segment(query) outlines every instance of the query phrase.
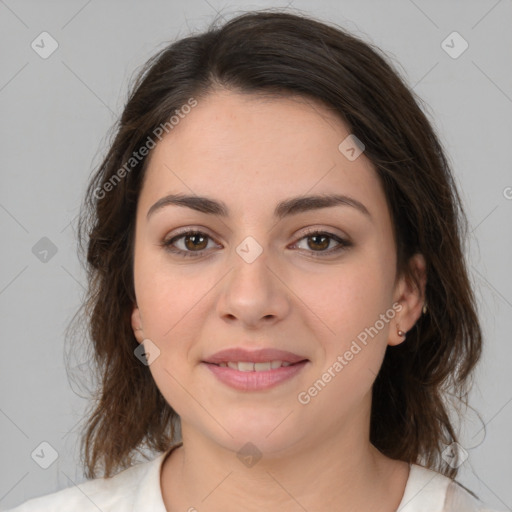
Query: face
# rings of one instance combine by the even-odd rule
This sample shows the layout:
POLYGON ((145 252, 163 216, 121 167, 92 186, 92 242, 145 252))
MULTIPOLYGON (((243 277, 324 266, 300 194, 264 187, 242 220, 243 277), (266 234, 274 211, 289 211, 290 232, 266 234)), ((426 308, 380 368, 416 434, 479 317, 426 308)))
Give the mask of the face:
MULTIPOLYGON (((164 397, 181 417, 183 436, 201 436, 235 451, 249 441, 268 455, 357 430, 366 432, 370 407, 371 388, 382 362, 386 346, 403 342, 396 329, 409 330, 421 312, 420 294, 395 274, 396 250, 390 214, 376 171, 363 153, 354 160, 338 148, 350 133, 340 119, 320 104, 302 98, 270 99, 224 91, 205 97, 154 147, 138 202, 134 257, 135 300, 131 322, 137 339, 157 355, 148 368, 164 397), (218 351, 240 347, 250 352, 269 348, 293 353, 301 363, 278 369, 264 369, 258 378, 232 368, 207 364, 218 351), (159 200, 171 194, 207 198, 223 205, 226 215, 159 200), (291 198, 334 195, 345 196, 344 201, 321 207, 313 201, 291 204, 291 198)), ((244 361, 248 358, 230 356, 229 360, 244 361)), ((281 360, 274 353, 265 360, 281 360)))

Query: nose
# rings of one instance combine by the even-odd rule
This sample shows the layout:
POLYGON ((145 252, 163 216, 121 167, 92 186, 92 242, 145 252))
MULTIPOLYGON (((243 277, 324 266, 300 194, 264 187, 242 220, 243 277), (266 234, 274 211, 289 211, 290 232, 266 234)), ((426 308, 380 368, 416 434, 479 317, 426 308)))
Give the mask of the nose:
POLYGON ((257 329, 261 327, 267 327, 282 320, 288 315, 290 308, 289 296, 290 292, 282 278, 276 265, 271 263, 265 250, 252 261, 235 252, 230 262, 232 266, 222 285, 217 305, 218 314, 227 322, 234 323, 239 322, 244 329, 257 329))

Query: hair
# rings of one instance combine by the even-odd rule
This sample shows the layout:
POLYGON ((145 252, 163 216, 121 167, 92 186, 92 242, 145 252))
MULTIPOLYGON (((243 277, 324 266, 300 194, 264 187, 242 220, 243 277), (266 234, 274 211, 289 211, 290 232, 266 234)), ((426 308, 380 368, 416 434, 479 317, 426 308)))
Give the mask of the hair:
POLYGON ((114 130, 107 154, 92 176, 83 201, 78 227, 79 248, 86 257, 88 287, 82 308, 93 355, 92 368, 98 379, 92 407, 81 436, 81 450, 87 478, 95 478, 101 466, 105 478, 131 465, 133 453, 143 446, 160 453, 168 449, 177 438, 180 417, 164 399, 151 376, 150 369, 136 358, 133 351, 139 346, 129 321, 134 304, 133 254, 136 207, 149 157, 133 156, 156 135, 159 126, 171 127, 168 120, 194 97, 197 101, 221 89, 249 95, 294 96, 315 100, 337 114, 355 136, 365 144, 364 154, 373 164, 385 192, 393 223, 397 252, 397 274, 416 280, 408 264, 412 255, 422 253, 426 262, 427 280, 424 294, 429 310, 420 317, 402 344, 387 347, 383 363, 372 389, 370 442, 389 458, 425 465, 454 479, 458 470, 443 461, 442 450, 458 438, 449 405, 450 397, 466 405, 474 369, 481 355, 482 335, 463 251, 467 232, 467 220, 445 152, 420 105, 422 100, 407 86, 382 50, 340 28, 301 14, 270 9, 243 13, 218 27, 215 19, 206 31, 174 41, 159 51, 142 66, 128 93, 128 100, 114 130))

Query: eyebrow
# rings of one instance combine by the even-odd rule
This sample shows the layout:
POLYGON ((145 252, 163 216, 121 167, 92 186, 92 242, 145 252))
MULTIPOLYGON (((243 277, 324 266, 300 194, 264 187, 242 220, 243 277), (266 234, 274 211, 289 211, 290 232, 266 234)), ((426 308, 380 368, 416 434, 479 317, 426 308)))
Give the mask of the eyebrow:
MULTIPOLYGON (((371 215, 367 208, 359 201, 347 195, 331 194, 320 195, 300 196, 281 201, 277 205, 274 211, 274 217, 280 220, 286 217, 309 211, 336 206, 349 206, 354 208, 366 216, 372 219, 371 215)), ((156 201, 149 209, 147 215, 147 220, 157 211, 167 206, 171 205, 189 208, 204 213, 226 218, 230 215, 229 209, 225 203, 210 198, 194 195, 174 194, 170 194, 156 201)))

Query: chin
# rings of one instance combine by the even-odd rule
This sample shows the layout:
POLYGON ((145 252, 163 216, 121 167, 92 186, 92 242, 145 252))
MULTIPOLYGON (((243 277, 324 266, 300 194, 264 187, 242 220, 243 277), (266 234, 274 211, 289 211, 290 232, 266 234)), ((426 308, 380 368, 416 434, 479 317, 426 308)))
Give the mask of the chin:
POLYGON ((269 414, 266 418, 260 417, 256 419, 241 416, 231 419, 229 415, 223 416, 225 421, 224 425, 228 433, 222 429, 217 429, 216 434, 208 436, 221 446, 238 454, 241 451, 258 451, 265 456, 278 455, 287 451, 302 438, 303 426, 297 425, 292 418, 292 414, 286 419, 287 414, 281 414, 277 417, 269 414))

